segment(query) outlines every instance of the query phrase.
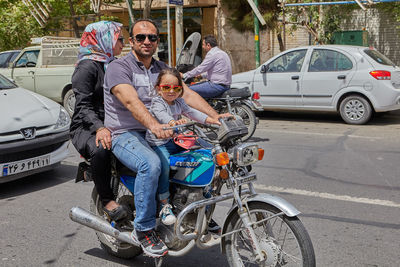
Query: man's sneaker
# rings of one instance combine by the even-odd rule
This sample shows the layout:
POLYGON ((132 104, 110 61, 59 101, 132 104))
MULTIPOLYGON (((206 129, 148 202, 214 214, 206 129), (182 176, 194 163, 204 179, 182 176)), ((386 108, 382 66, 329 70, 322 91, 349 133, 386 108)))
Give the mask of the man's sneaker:
POLYGON ((176 218, 172 211, 172 206, 169 204, 164 204, 159 214, 160 218, 161 218, 161 222, 166 225, 171 225, 175 223, 176 222, 176 218))
POLYGON ((165 255, 168 253, 168 249, 166 245, 164 243, 158 236, 153 229, 152 230, 146 231, 143 232, 134 230, 132 231, 131 236, 134 242, 141 246, 141 247, 146 255, 153 257, 160 257, 165 255))
POLYGON ((215 234, 220 234, 221 230, 221 228, 212 218, 208 224, 208 231, 215 234))

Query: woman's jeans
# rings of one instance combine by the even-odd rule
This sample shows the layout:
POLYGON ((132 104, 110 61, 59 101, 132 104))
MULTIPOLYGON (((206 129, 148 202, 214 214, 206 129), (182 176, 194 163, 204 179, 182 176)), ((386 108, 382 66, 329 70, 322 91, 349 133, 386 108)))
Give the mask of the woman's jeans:
POLYGON ((154 146, 153 148, 159 157, 161 161, 161 173, 158 184, 158 199, 161 200, 168 199, 170 195, 169 190, 169 182, 170 166, 169 155, 174 154, 185 150, 185 149, 175 144, 173 140, 171 138, 166 144, 158 146, 154 146))
POLYGON ((145 139, 145 132, 130 131, 117 136, 112 142, 112 151, 119 161, 127 167, 137 173, 134 186, 134 193, 136 213, 136 217, 134 221, 134 226, 137 231, 145 231, 154 229, 156 225, 156 195, 158 182, 161 170, 161 163, 159 157, 149 145, 145 139))

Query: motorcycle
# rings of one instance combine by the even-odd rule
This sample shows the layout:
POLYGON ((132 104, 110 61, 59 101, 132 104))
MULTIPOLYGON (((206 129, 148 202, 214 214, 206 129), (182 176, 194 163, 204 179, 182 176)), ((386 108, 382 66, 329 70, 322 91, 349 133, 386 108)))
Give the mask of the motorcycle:
MULTIPOLYGON (((177 219, 176 224, 169 226, 164 225, 157 219, 156 230, 169 249, 167 256, 177 257, 185 255, 195 246, 206 249, 219 244, 222 252, 227 256, 229 266, 315 266, 315 257, 312 242, 304 226, 298 217, 300 213, 294 206, 280 197, 256 192, 253 183, 257 178, 252 169, 252 165, 263 158, 264 150, 253 143, 243 143, 241 139, 247 134, 247 128, 239 117, 235 119, 229 118, 221 119, 221 127, 191 123, 170 127, 185 137, 195 139, 195 145, 188 150, 171 156, 170 160, 171 176, 170 180, 171 190, 171 200, 177 219), (232 205, 226 216, 220 236, 207 232, 207 226, 214 213, 216 203, 233 199, 232 205), (229 191, 223 193, 224 185, 229 191)), ((143 252, 133 241, 130 234, 133 229, 132 223, 135 213, 133 192, 135 174, 126 169, 117 162, 113 162, 112 186, 117 200, 121 205, 125 205, 132 211, 130 217, 119 223, 108 220, 103 211, 97 192, 93 189, 90 207, 90 212, 78 207, 73 207, 70 211, 70 218, 76 222, 94 229, 103 248, 111 254, 123 258, 131 258, 139 255, 143 252)), ((162 264, 163 257, 154 260, 158 267, 162 264)))
MULTIPOLYGON (((213 98, 207 98, 205 99, 211 107, 212 107, 219 113, 229 113, 241 117, 248 129, 248 133, 242 137, 242 142, 246 141, 252 137, 256 129, 259 119, 255 116, 255 111, 263 111, 262 107, 258 100, 253 97, 248 87, 242 88, 236 88, 230 89, 226 91, 221 95, 213 98)), ((184 73, 194 68, 194 65, 188 65, 182 64, 177 66, 177 70, 184 73)), ((189 86, 194 83, 194 79, 190 78, 183 81, 189 86)))

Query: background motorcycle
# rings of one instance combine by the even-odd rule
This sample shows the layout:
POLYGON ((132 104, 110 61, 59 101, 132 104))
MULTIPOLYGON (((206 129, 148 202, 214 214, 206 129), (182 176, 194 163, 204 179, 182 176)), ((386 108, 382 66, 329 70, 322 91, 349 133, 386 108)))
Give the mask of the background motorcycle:
MULTIPOLYGON (((255 131, 259 120, 258 119, 253 111, 261 111, 263 110, 260 103, 256 100, 251 98, 251 93, 248 87, 236 89, 230 89, 226 91, 221 95, 216 97, 210 98, 204 98, 218 113, 228 113, 239 116, 247 127, 248 129, 248 133, 242 137, 242 141, 246 141, 251 138, 255 131)), ((177 70, 182 73, 184 73, 194 68, 194 65, 188 65, 184 64, 177 66, 177 70)), ((194 79, 190 78, 183 81, 189 86, 194 83, 194 79)))
MULTIPOLYGON (((188 129, 192 132, 186 136, 196 138, 197 144, 202 146, 171 156, 171 202, 174 206, 177 220, 174 226, 166 226, 157 221, 156 230, 169 248, 168 256, 183 256, 196 245, 203 250, 220 243, 222 252, 226 254, 230 266, 315 266, 314 250, 309 236, 303 225, 297 216, 301 213, 288 202, 276 196, 265 194, 257 194, 252 183, 257 177, 251 171, 251 165, 262 159, 264 151, 255 144, 242 143, 241 137, 247 133, 247 129, 240 118, 221 120, 222 127, 203 130, 198 123, 191 123, 173 128, 176 129, 188 129), (221 235, 216 237, 207 232, 207 225, 212 216, 216 203, 233 198, 233 204, 225 219, 221 235), (224 185, 229 189, 227 193, 221 193, 224 185)), ((77 207, 71 208, 70 215, 72 220, 94 229, 104 249, 113 255, 124 258, 132 258, 142 253, 141 248, 136 246, 130 236, 135 209, 133 195, 134 173, 126 173, 120 167, 113 171, 112 185, 118 202, 130 208, 132 212, 132 217, 121 223, 107 221, 97 193, 94 188, 89 212, 77 207)), ((161 264, 162 260, 155 263, 161 264)), ((114 161, 114 167, 118 167, 114 161)))
MULTIPOLYGON (((220 96, 213 98, 206 99, 211 106, 219 113, 224 113, 228 112, 237 115, 242 118, 248 129, 248 133, 242 137, 242 141, 246 141, 253 135, 258 123, 258 119, 253 111, 263 111, 262 107, 255 97, 253 97, 248 87, 242 88, 232 88, 220 96)), ((197 32, 193 32, 186 40, 177 61, 176 68, 182 73, 189 71, 201 63, 201 35, 197 32)), ((195 80, 193 79, 189 79, 184 82, 189 86, 195 80)))

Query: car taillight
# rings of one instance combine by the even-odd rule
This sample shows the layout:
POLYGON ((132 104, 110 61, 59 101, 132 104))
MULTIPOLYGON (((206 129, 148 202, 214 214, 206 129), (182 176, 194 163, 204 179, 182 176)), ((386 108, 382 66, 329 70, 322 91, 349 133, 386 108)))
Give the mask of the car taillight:
POLYGON ((387 71, 379 70, 373 70, 375 71, 371 71, 370 74, 372 76, 376 79, 379 80, 390 80, 391 78, 391 72, 387 71))
POLYGON ((252 99, 255 100, 259 100, 260 98, 260 94, 257 92, 256 92, 252 94, 252 99))

